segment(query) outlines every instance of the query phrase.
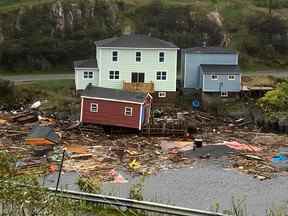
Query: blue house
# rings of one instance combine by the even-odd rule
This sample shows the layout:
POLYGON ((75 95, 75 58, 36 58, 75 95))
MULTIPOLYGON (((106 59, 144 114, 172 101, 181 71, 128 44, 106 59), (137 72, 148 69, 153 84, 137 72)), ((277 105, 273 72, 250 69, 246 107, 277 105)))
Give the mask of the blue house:
POLYGON ((204 92, 211 93, 220 93, 221 96, 228 96, 231 91, 231 93, 240 92, 241 88, 241 76, 240 69, 238 65, 238 53, 232 50, 218 47, 196 47, 182 50, 181 66, 182 68, 182 85, 185 90, 200 89, 204 92))

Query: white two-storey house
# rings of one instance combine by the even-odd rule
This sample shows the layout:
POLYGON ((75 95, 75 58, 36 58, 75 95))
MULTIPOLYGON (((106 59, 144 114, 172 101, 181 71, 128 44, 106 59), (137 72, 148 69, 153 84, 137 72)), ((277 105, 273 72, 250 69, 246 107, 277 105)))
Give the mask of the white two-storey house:
POLYGON ((76 90, 84 90, 90 83, 95 86, 118 89, 134 90, 137 91, 146 90, 150 92, 156 92, 158 97, 166 97, 170 93, 175 94, 176 90, 177 64, 177 52, 178 48, 172 43, 148 36, 131 34, 107 39, 95 42, 96 48, 96 60, 86 60, 74 62, 76 90))

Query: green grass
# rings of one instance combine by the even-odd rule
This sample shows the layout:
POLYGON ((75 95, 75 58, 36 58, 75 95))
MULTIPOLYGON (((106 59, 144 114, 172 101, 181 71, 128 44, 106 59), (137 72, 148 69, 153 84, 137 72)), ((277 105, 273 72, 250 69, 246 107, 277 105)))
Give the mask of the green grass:
POLYGON ((6 12, 18 9, 19 7, 32 6, 33 6, 55 2, 55 0, 1 0, 0 5, 0 12, 6 12))
POLYGON ((74 74, 74 73, 73 69, 69 68, 61 67, 56 67, 58 68, 53 68, 49 70, 16 70, 10 71, 12 70, 6 70, 0 69, 0 76, 5 76, 22 75, 32 75, 55 74, 74 74))
POLYGON ((28 84, 22 85, 28 87, 29 86, 32 88, 38 88, 44 91, 50 92, 53 93, 61 92, 71 89, 75 88, 74 87, 74 80, 45 80, 41 81, 34 81, 28 84))

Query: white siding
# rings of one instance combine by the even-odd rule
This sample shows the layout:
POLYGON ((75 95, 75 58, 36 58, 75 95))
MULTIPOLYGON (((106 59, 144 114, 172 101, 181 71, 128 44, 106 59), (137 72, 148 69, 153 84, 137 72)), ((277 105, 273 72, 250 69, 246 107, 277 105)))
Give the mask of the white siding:
POLYGON ((97 68, 75 68, 75 82, 76 90, 84 90, 87 86, 90 83, 96 86, 98 86, 99 77, 99 73, 97 68), (84 79, 84 72, 93 72, 94 74, 94 75, 93 79, 84 79))
POLYGON ((177 58, 177 49, 128 49, 120 48, 118 49, 114 48, 97 48, 97 56, 99 71, 100 71, 99 76, 100 77, 99 84, 102 87, 114 88, 118 89, 122 89, 123 85, 123 81, 131 82, 131 73, 134 72, 145 73, 145 83, 154 82, 155 91, 176 91, 177 58), (120 71, 120 80, 109 80, 109 71, 115 71, 120 71), (156 80, 156 71, 167 71, 167 80, 156 80), (118 62, 112 62, 112 51, 118 51, 118 62), (165 62, 160 64, 159 60, 159 52, 165 52, 165 62), (141 52, 141 62, 136 62, 136 51, 141 52))

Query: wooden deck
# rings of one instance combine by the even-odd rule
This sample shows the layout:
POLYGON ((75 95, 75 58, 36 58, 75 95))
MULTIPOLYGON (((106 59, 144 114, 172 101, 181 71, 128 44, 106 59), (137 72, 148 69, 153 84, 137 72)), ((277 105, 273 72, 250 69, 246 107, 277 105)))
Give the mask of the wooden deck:
POLYGON ((154 91, 154 84, 153 82, 147 83, 136 83, 124 82, 123 85, 123 90, 129 91, 132 92, 138 92, 153 93, 154 91))

